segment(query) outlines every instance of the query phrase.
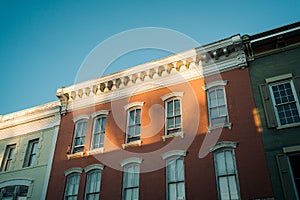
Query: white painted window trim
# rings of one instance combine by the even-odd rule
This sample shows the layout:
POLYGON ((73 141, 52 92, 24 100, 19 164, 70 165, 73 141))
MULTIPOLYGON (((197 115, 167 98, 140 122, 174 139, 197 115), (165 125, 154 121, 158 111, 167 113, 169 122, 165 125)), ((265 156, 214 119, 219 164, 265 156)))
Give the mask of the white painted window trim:
POLYGON ((227 86, 228 82, 227 80, 218 80, 220 81, 216 81, 208 83, 204 86, 202 86, 203 90, 207 91, 206 92, 207 100, 207 108, 209 120, 209 123, 208 132, 210 132, 213 130, 226 127, 229 129, 233 128, 232 127, 232 123, 230 122, 228 108, 227 97, 226 93, 225 86, 227 86), (215 89, 219 88, 223 89, 224 95, 224 99, 226 107, 227 119, 228 122, 223 122, 225 123, 221 124, 212 125, 210 113, 210 101, 208 93, 210 89, 215 89))
POLYGON ((101 170, 101 172, 104 168, 104 165, 100 164, 93 164, 91 165, 90 165, 84 168, 85 173, 87 173, 93 170, 101 170))
MULTIPOLYGON (((91 148, 88 152, 88 154, 102 153, 104 152, 104 148, 105 134, 106 130, 105 130, 104 131, 104 136, 103 147, 98 148, 94 148, 93 146, 94 138, 95 131, 96 121, 98 118, 106 117, 107 118, 108 113, 109 115, 109 111, 107 110, 101 110, 99 111, 98 111, 92 114, 93 122, 92 135, 90 147, 91 148)), ((105 129, 106 129, 106 125, 105 124, 105 129)))
POLYGON ((234 149, 236 148, 238 144, 237 142, 227 141, 221 141, 223 142, 219 142, 213 146, 209 148, 210 153, 211 152, 214 152, 220 149, 225 148, 230 148, 234 149))
POLYGON ((73 122, 76 123, 79 121, 85 119, 83 120, 88 120, 90 118, 89 115, 81 115, 73 118, 73 122))
MULTIPOLYGON (((84 117, 82 118, 81 116, 75 123, 75 127, 73 133, 73 138, 72 145, 71 154, 68 155, 68 159, 74 157, 78 157, 78 155, 79 155, 83 156, 83 152, 84 151, 80 152, 73 153, 75 146, 75 133, 77 129, 77 127, 80 121, 81 122, 86 122, 88 127, 88 122, 89 117, 90 116, 86 115, 88 118, 84 117), (80 154, 81 152, 82 154, 82 155, 80 154)), ((87 134, 85 131, 85 136, 86 138, 86 134, 87 134)), ((85 146, 85 145, 86 144, 82 145, 85 146)))
POLYGON ((133 146, 141 146, 142 143, 141 138, 142 127, 140 127, 140 140, 138 140, 131 142, 127 142, 128 138, 128 126, 129 120, 130 114, 129 116, 130 111, 137 109, 141 109, 140 118, 142 124, 142 107, 144 104, 144 102, 132 102, 132 103, 125 105, 124 108, 126 111, 126 125, 125 140, 123 145, 122 143, 122 148, 125 149, 126 147, 133 146))
POLYGON ((165 101, 171 98, 180 97, 182 97, 184 93, 182 92, 173 92, 169 93, 161 97, 162 100, 165 101))
POLYGON ((131 158, 127 158, 127 159, 121 161, 120 163, 121 167, 123 167, 130 164, 140 164, 144 161, 143 160, 142 158, 132 157, 131 158))
POLYGON ((173 157, 185 157, 187 152, 184 150, 172 150, 170 151, 169 151, 165 153, 161 154, 162 159, 165 160, 169 159, 173 157))
POLYGON ((298 152, 299 151, 300 153, 300 145, 294 145, 296 146, 283 147, 283 152, 285 153, 289 153, 298 152))
POLYGON ((77 167, 68 169, 64 172, 65 176, 67 176, 73 173, 80 173, 80 175, 83 171, 83 169, 79 167, 77 167))
POLYGON ((290 79, 294 76, 293 75, 292 73, 286 73, 288 74, 284 74, 268 78, 265 79, 266 84, 267 83, 270 83, 284 80, 285 79, 290 79))
MULTIPOLYGON (((275 82, 268 84, 269 89, 273 107, 275 113, 276 119, 278 126, 277 125, 276 129, 281 129, 288 128, 300 125, 300 122, 293 123, 289 124, 281 125, 281 124, 278 113, 276 106, 277 105, 275 101, 274 92, 273 94, 272 86, 281 84, 289 82, 291 86, 292 91, 296 104, 297 109, 300 116, 300 108, 299 101, 295 87, 295 86, 292 79, 287 79, 289 80, 282 79, 280 80, 276 79, 276 82, 275 82)), ((278 77, 282 77, 285 75, 280 75, 282 76, 276 76, 278 77)))
POLYGON ((183 126, 183 120, 182 103, 182 99, 184 92, 171 92, 161 97, 161 98, 164 102, 165 114, 164 118, 165 122, 165 131, 163 137, 162 135, 162 140, 165 141, 166 139, 175 137, 180 136, 182 138, 184 137, 183 126), (180 106, 181 124, 181 131, 179 132, 173 133, 168 135, 167 133, 168 129, 167 124, 167 103, 175 100, 179 100, 180 102, 180 106))
POLYGON ((91 117, 94 118, 95 118, 102 115, 107 116, 108 115, 110 111, 108 110, 100 110, 98 111, 97 111, 91 114, 91 117))

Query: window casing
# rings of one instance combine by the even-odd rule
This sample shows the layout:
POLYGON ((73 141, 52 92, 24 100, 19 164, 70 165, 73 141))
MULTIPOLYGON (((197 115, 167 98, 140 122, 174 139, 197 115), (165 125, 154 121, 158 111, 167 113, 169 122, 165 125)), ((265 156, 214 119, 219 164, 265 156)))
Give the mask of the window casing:
POLYGON ((214 152, 215 170, 216 174, 216 178, 218 189, 218 195, 220 200, 226 199, 233 200, 240 200, 239 187, 237 173, 235 158, 233 149, 227 148, 223 148, 214 152))
POLYGON ((27 199, 26 196, 27 198, 28 188, 30 187, 23 185, 11 185, 13 186, 8 186, 1 188, 0 189, 0 199, 7 200, 16 200, 27 199))
POLYGON ((39 139, 36 139, 29 141, 27 149, 27 152, 25 157, 25 161, 23 167, 30 167, 34 165, 36 159, 38 148, 39 139))
POLYGON ((181 99, 179 98, 172 98, 167 100, 166 100, 165 104, 166 108, 166 135, 182 132, 182 122, 181 99))
POLYGON ((68 175, 67 176, 65 191, 64 199, 67 200, 77 200, 78 196, 78 192, 80 180, 80 173, 72 173, 68 175))
POLYGON ((123 181, 123 190, 122 199, 125 200, 138 200, 139 196, 139 181, 140 165, 137 163, 132 163, 124 166, 123 181))
POLYGON ((12 144, 14 145, 8 145, 6 148, 4 156, 2 163, 1 171, 8 171, 11 165, 11 163, 13 159, 16 146, 16 144, 12 144))
POLYGON ((299 199, 300 189, 300 170, 299 172, 300 166, 300 152, 295 153, 291 154, 287 157, 289 158, 289 163, 291 174, 293 179, 293 183, 295 192, 295 194, 299 199))
POLYGON ((105 133, 106 125, 106 116, 99 116, 94 119, 93 135, 91 149, 96 149, 105 147, 104 146, 105 133))
POLYGON ((228 114, 227 107, 225 90, 224 86, 217 86, 207 90, 208 108, 209 115, 209 119, 210 127, 223 126, 224 124, 228 124, 229 120, 228 119, 228 114))
POLYGON ((174 158, 170 158, 166 160, 166 165, 167 163, 166 170, 166 178, 167 196, 167 200, 179 200, 177 199, 184 200, 185 198, 185 190, 184 165, 184 161, 183 157, 176 157, 174 158))
POLYGON ((100 193, 101 175, 101 171, 99 170, 92 170, 87 173, 86 187, 85 192, 85 200, 98 200, 100 197, 100 193))
POLYGON ((293 82, 292 80, 284 80, 286 81, 281 81, 273 83, 269 85, 269 89, 271 93, 272 101, 278 125, 278 126, 282 126, 290 124, 298 123, 300 122, 299 109, 300 111, 299 103, 293 82))
POLYGON ((75 127, 74 135, 73 146, 72 153, 83 152, 84 150, 85 139, 87 126, 88 122, 88 120, 84 119, 76 122, 75 127))
POLYGON ((127 120, 126 137, 126 143, 134 142, 135 141, 140 140, 141 124, 141 108, 137 107, 136 107, 129 109, 127 112, 127 120))

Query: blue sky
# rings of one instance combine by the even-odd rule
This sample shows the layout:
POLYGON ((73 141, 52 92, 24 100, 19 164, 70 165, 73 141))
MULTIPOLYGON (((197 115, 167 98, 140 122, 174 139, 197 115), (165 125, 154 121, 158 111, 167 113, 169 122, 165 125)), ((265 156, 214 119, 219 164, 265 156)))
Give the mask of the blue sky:
MULTIPOLYGON (((183 1, 172 0, 131 1, 69 0, 35 1, 29 0, 25 1, 3 0, 0 3, 0 80, 1 86, 0 115, 6 114, 56 100, 56 89, 65 86, 72 85, 76 79, 76 75, 85 58, 97 45, 113 35, 130 29, 148 27, 158 27, 172 29, 187 35, 202 45, 217 41, 236 34, 253 34, 295 22, 300 20, 300 0, 282 1, 261 1, 257 0, 247 1, 193 1, 189 0, 183 1)), ((153 50, 144 50, 146 51, 134 52, 123 56, 113 64, 109 72, 113 72, 166 56, 166 52, 153 50)))

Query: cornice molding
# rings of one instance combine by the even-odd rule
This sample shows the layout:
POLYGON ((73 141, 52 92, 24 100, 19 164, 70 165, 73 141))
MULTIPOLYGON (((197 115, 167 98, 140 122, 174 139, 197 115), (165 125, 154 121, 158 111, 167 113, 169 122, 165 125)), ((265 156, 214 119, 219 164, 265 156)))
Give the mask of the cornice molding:
POLYGON ((203 77, 237 68, 247 67, 246 57, 243 50, 241 37, 237 35, 212 44, 197 48, 162 59, 144 64, 125 70, 106 76, 94 79, 63 88, 57 89, 57 96, 60 100, 62 105, 62 114, 68 112, 81 108, 88 107, 101 103, 112 101, 161 88, 182 83, 203 77))

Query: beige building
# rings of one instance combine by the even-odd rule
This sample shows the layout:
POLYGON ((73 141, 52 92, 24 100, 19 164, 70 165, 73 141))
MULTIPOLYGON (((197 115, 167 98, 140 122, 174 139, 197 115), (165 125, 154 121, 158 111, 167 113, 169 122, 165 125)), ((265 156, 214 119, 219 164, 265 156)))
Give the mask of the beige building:
POLYGON ((50 103, 9 114, 0 116, 0 160, 1 164, 0 173, 0 199, 9 199, 16 200, 29 199, 36 200, 45 198, 52 162, 60 120, 60 106, 59 102, 52 102, 50 103))

